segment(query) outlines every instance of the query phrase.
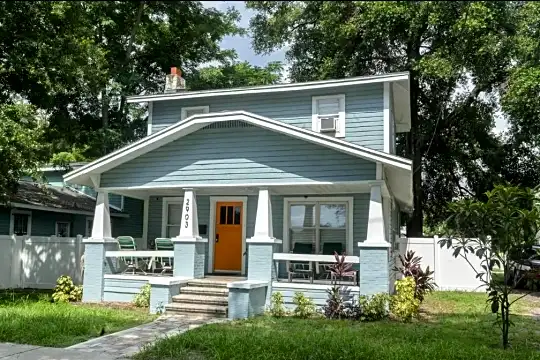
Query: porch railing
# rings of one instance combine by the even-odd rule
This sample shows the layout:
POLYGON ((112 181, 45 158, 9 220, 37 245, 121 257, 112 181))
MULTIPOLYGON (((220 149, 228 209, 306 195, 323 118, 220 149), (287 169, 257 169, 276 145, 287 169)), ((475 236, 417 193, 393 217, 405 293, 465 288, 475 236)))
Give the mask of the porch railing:
MULTIPOLYGON (((298 282, 304 282, 309 281, 309 283, 329 284, 336 280, 332 275, 330 269, 331 265, 337 262, 334 255, 310 254, 284 253, 274 253, 273 258, 279 281, 298 282)), ((355 286, 358 282, 357 270, 347 279, 339 279, 341 283, 348 282, 355 286)), ((358 269, 355 265, 360 263, 358 256, 345 256, 345 262, 353 265, 353 268, 358 269)))
POLYGON ((110 250, 105 252, 105 257, 110 259, 112 258, 117 260, 113 261, 108 261, 108 264, 112 273, 123 273, 131 271, 134 274, 139 272, 147 275, 148 273, 155 274, 156 270, 161 270, 158 274, 162 274, 167 270, 172 271, 174 255, 174 250, 110 250), (163 259, 166 259, 166 269, 164 266, 163 259), (156 267, 158 263, 160 263, 160 267, 156 267))

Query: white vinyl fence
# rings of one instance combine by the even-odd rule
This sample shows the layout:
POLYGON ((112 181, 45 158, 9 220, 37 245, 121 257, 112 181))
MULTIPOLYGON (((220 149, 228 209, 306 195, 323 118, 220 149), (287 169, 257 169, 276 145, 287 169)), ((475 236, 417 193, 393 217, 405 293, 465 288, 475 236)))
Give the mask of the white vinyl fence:
POLYGON ((58 277, 62 275, 70 275, 76 284, 82 284, 81 257, 84 251, 84 245, 82 241, 82 236, 72 238, 54 237, 20 236, 0 235, 0 288, 32 288, 49 289, 54 287, 58 277))
MULTIPOLYGON (((84 252, 83 236, 69 238, 50 236, 52 237, 28 236, 0 235, 0 289, 15 288, 28 288, 51 289, 55 286, 57 278, 63 275, 71 276, 75 284, 82 284, 82 268, 83 264, 81 260, 84 252)), ((138 249, 146 249, 146 242, 141 238, 135 238, 138 249)))
MULTIPOLYGON (((399 252, 402 256, 409 250, 415 251, 415 254, 422 257, 421 265, 424 270, 428 265, 434 272, 434 279, 438 286, 438 290, 486 291, 481 282, 476 277, 476 273, 466 260, 459 256, 457 258, 453 256, 453 248, 441 248, 438 242, 441 238, 399 238, 399 252)), ((480 259, 471 254, 467 258, 477 270, 481 270, 480 259)), ((400 264, 397 254, 395 255, 396 266, 400 264)))

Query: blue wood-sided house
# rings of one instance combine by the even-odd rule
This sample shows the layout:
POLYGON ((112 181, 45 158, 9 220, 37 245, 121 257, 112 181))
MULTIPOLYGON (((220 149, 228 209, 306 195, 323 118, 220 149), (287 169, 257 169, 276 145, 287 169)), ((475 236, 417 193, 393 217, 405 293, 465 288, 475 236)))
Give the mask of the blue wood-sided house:
MULTIPOLYGON (((313 255, 326 262, 333 249, 345 252, 359 271, 353 291, 368 294, 389 290, 389 255, 398 233, 400 212, 412 207, 412 162, 396 155, 396 134, 410 131, 409 81, 407 72, 383 75, 314 82, 195 92, 183 91, 183 80, 176 74, 169 75, 169 93, 128 97, 128 103, 148 103, 148 136, 65 175, 66 182, 96 188, 98 195, 91 237, 86 240, 87 255, 97 258, 95 270, 88 264, 85 275, 85 299, 92 302, 115 298, 109 293, 120 278, 106 277, 107 242, 112 238, 108 198, 111 193, 139 199, 143 202, 143 237, 150 241, 160 237, 174 239, 174 279, 193 279, 223 273, 240 275, 248 281, 233 287, 236 301, 250 303, 250 291, 263 287, 266 301, 272 291, 282 291, 287 298, 297 289, 309 292, 316 298, 325 292, 328 284, 281 281, 291 261, 304 261, 313 255), (90 276, 104 280, 91 284, 90 276)), ((171 292, 165 294, 165 304, 170 300, 171 292)))
MULTIPOLYGON (((74 237, 78 235, 90 238, 95 207, 96 194, 93 188, 66 184, 63 179, 66 170, 51 166, 41 168, 45 181, 38 183, 27 177, 20 181, 18 189, 6 206, 0 208, 0 235, 34 236, 45 237, 51 236, 64 237, 74 237)), ((111 211, 112 232, 115 237, 126 233, 133 234, 142 243, 142 227, 143 201, 110 193, 109 200, 111 211)), ((86 163, 70 164, 76 168, 86 163)))

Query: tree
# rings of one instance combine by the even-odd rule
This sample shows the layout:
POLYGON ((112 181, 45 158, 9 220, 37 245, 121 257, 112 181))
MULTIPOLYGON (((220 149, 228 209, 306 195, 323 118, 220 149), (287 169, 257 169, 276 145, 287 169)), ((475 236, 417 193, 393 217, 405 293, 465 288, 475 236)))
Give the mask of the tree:
POLYGON ((466 199, 450 204, 450 215, 446 222, 448 239, 440 240, 440 245, 453 248, 455 257, 459 256, 465 259, 477 274, 477 278, 485 285, 488 292, 488 300, 491 304, 492 312, 497 314, 497 322, 501 329, 502 335, 502 343, 505 350, 509 345, 509 334, 511 306, 526 294, 510 300, 510 295, 527 274, 522 274, 514 269, 515 260, 522 260, 537 242, 540 228, 540 204, 538 190, 509 186, 498 185, 486 194, 487 202, 470 199, 466 199), (492 272, 496 267, 503 271, 504 281, 498 281, 492 278, 492 272), (476 268, 470 261, 471 257, 477 257, 481 259, 480 264, 481 268, 476 268))
POLYGON ((254 35, 254 48, 260 52, 268 52, 288 44, 287 58, 291 63, 290 77, 294 81, 302 81, 406 71, 410 72, 411 132, 399 138, 401 154, 413 160, 413 180, 414 210, 408 226, 409 236, 421 236, 425 210, 428 222, 435 223, 443 219, 441 209, 448 201, 461 196, 481 197, 499 178, 501 146, 499 139, 492 134, 494 112, 497 108, 495 96, 499 87, 506 80, 510 67, 516 16, 520 3, 491 1, 476 2, 454 1, 407 2, 331 1, 306 2, 296 1, 248 1, 247 6, 257 12, 250 25, 254 35))
POLYGON ((127 107, 124 95, 158 92, 163 89, 164 75, 172 65, 181 67, 186 73, 197 70, 200 64, 216 61, 221 62, 234 56, 234 52, 220 49, 219 42, 224 36, 243 32, 236 25, 239 15, 235 10, 221 11, 205 8, 199 1, 122 1, 88 2, 82 1, 60 2, 37 1, 33 2, 0 2, 0 16, 4 19, 0 24, 0 60, 3 65, 0 74, 0 97, 5 102, 11 102, 14 94, 19 95, 32 104, 48 113, 49 124, 44 139, 52 144, 51 153, 71 153, 73 149, 84 149, 84 157, 93 158, 145 135, 145 110, 138 107, 127 107))
POLYGON ((18 182, 23 176, 28 175, 38 179, 39 175, 39 167, 47 158, 48 154, 47 147, 43 140, 43 135, 46 125, 46 121, 38 117, 34 107, 29 105, 19 104, 14 105, 0 105, 0 155, 2 159, 0 163, 0 171, 2 175, 0 178, 0 204, 5 204, 16 191, 18 186, 18 182))
POLYGON ((199 90, 218 89, 262 85, 270 85, 280 82, 283 68, 281 62, 272 62, 264 67, 254 66, 246 62, 228 62, 217 66, 208 66, 194 71, 186 77, 187 87, 193 91, 199 90))
POLYGON ((530 187, 534 187, 539 184, 540 174, 540 154, 539 150, 540 142, 540 99, 538 95, 540 91, 540 2, 526 2, 521 9, 517 22, 517 29, 516 44, 514 56, 515 66, 510 73, 508 80, 503 88, 501 106, 508 119, 510 127, 508 138, 505 145, 505 153, 508 154, 506 162, 503 167, 504 176, 513 179, 515 183, 530 187))

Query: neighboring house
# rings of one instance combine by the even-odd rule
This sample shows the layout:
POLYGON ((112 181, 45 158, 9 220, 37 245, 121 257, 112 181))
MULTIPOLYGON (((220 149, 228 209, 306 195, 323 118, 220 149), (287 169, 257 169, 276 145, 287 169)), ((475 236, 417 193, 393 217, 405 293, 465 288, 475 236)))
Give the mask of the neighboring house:
MULTIPOLYGON (((28 179, 20 181, 18 190, 7 206, 0 208, 0 235, 39 236, 73 237, 80 235, 87 237, 91 236, 96 201, 94 189, 87 187, 70 186, 64 183, 62 176, 67 171, 52 167, 46 167, 42 169, 45 179, 44 183, 39 184, 28 179)), ((115 236, 129 234, 137 238, 142 238, 142 210, 143 203, 139 200, 112 194, 110 194, 110 212, 112 224, 112 231, 115 236)), ((84 164, 71 164, 75 168, 84 164)))
MULTIPOLYGON (((243 275, 252 280, 270 281, 276 278, 271 269, 273 261, 280 262, 279 277, 287 276, 283 262, 291 259, 289 254, 302 244, 309 244, 311 254, 321 255, 329 243, 344 250, 359 269, 359 291, 367 294, 389 290, 389 252, 399 234, 399 213, 412 207, 412 161, 396 156, 396 134, 410 131, 409 75, 402 73, 313 82, 194 92, 183 91, 184 80, 173 72, 168 78, 168 93, 127 97, 129 103, 147 103, 149 108, 147 137, 70 172, 63 177, 69 183, 97 188, 99 204, 105 204, 109 192, 144 200, 144 234, 150 241, 159 237, 175 238, 175 275, 198 279, 206 274, 229 273, 243 275)), ((96 247, 109 237, 107 213, 96 211, 96 217, 104 226, 91 234, 96 247)), ((294 285, 274 282, 272 287, 292 296, 294 285)), ((100 293, 85 293, 86 300, 106 298, 102 285, 100 293)))

